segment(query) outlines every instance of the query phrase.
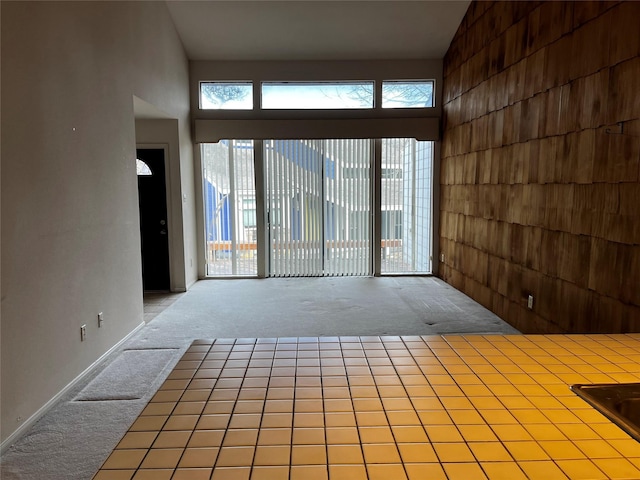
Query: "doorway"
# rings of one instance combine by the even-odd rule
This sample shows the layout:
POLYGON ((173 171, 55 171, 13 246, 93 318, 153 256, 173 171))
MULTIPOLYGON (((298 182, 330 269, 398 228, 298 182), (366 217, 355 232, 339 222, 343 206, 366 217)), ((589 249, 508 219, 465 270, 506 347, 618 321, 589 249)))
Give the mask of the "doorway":
POLYGON ((206 269, 208 276, 257 276, 257 221, 254 158, 254 142, 250 140, 223 140, 215 144, 203 144, 201 151, 203 167, 203 175, 206 251, 206 269))
POLYGON ((305 139, 221 140, 216 144, 201 144, 203 177, 207 271, 207 276, 258 276, 259 265, 267 277, 368 276, 372 275, 431 274, 432 226, 433 143, 409 138, 387 138, 382 139, 305 139))
POLYGON ((170 278, 166 187, 165 160, 165 150, 161 148, 139 148, 137 152, 137 168, 142 264, 143 287, 145 291, 170 291, 170 278))
POLYGON ((264 142, 264 151, 270 256, 270 276, 279 277, 314 276, 366 276, 372 274, 371 249, 371 190, 370 186, 371 154, 371 141, 355 139, 326 139, 322 140, 270 140, 264 142))

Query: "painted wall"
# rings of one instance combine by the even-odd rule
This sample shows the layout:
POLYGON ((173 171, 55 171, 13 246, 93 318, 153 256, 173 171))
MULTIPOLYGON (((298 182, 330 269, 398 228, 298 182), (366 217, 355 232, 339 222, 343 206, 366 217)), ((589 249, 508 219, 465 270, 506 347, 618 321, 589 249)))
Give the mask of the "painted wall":
POLYGON ((441 251, 445 256, 440 276, 524 332, 619 332, 640 331, 640 100, 640 2, 555 2, 472 2, 444 60, 444 127, 441 170, 441 251), (532 310, 526 305, 529 293, 535 297, 532 310))
MULTIPOLYGON (((2 117, 2 278, 1 375, 2 439, 6 439, 76 377, 143 322, 140 243, 135 163, 136 133, 134 122, 133 95, 137 96, 177 120, 179 139, 180 191, 172 193, 180 198, 187 195, 183 211, 194 210, 192 152, 189 130, 188 62, 164 2, 1 2, 2 117), (80 325, 87 324, 87 341, 80 342, 80 325), (104 312, 105 324, 98 330, 97 312, 104 312)), ((186 268, 195 245, 194 213, 183 216, 185 253, 183 277, 186 285, 195 280, 195 270, 186 268)))

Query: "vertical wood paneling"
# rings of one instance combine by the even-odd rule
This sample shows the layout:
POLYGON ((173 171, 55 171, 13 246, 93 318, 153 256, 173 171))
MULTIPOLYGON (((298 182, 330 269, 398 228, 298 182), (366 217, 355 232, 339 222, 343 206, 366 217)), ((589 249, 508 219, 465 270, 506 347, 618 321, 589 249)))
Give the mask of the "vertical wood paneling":
POLYGON ((446 257, 439 271, 443 278, 524 332, 617 332, 640 331, 640 94, 640 2, 596 1, 575 2, 549 1, 545 2, 473 2, 451 44, 444 63, 444 128, 441 169, 441 251, 446 257), (527 295, 535 296, 533 311, 526 308, 527 295))

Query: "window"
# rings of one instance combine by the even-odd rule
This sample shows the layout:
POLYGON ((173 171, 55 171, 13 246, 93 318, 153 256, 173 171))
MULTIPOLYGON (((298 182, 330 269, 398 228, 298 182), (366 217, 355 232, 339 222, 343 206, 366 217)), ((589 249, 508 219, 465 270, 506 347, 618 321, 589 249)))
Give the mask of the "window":
POLYGON ((251 228, 256 227, 256 202, 254 198, 250 199, 243 199, 243 223, 245 228, 251 228))
POLYGON ((274 226, 278 226, 281 225, 281 210, 278 208, 272 208, 269 213, 269 223, 274 226))
POLYGON ((200 105, 202 109, 244 110, 253 110, 253 86, 252 82, 200 82, 200 105))
POLYGON ((381 274, 416 273, 431 273, 432 188, 433 142, 416 140, 409 138, 382 138, 382 146, 383 179, 386 171, 389 177, 381 182, 381 274), (395 169, 396 177, 390 175, 395 169))
POLYGON ((370 168, 368 167, 363 168, 355 167, 345 167, 343 171, 343 178, 354 179, 369 178, 369 172, 370 168))
POLYGON ((402 234, 403 226, 402 222, 403 214, 402 210, 383 210, 381 213, 381 231, 383 240, 394 239, 402 239, 402 234))
POLYGON ((256 213, 256 198, 253 148, 247 148, 253 143, 242 140, 222 140, 216 144, 200 144, 203 170, 203 176, 206 262, 207 276, 255 276, 257 272, 256 213))
MULTIPOLYGON (((319 82, 285 81, 269 81, 261 83, 261 103, 257 109, 321 110, 334 109, 373 109, 375 104, 385 109, 404 108, 432 108, 434 104, 434 94, 435 82, 431 80, 382 80, 382 98, 377 98, 375 94, 374 81, 341 81, 319 82)), ((200 83, 200 109, 235 110, 253 110, 253 81, 207 81, 200 83)))
POLYGON ((383 81, 382 88, 382 108, 430 108, 434 106, 433 99, 434 81, 419 80, 421 81, 383 81))
POLYGON ((136 163, 137 175, 140 176, 152 176, 153 174, 148 164, 143 161, 139 159, 136 159, 136 163))
POLYGON ((382 168, 381 177, 384 179, 402 179, 403 177, 403 172, 402 168, 382 168))
POLYGON ((374 81, 366 82, 319 82, 315 83, 305 82, 262 82, 262 94, 261 107, 266 109, 373 109, 374 81))

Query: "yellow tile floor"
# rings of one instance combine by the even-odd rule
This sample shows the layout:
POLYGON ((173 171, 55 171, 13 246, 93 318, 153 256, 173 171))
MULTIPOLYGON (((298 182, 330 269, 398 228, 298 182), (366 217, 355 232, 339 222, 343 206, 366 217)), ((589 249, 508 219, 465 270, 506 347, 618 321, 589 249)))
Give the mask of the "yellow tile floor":
POLYGON ((619 383, 640 381, 640 335, 468 336, 336 337, 196 340, 102 466, 93 480, 311 480, 566 479, 640 479, 640 444, 573 393, 568 386, 575 383, 619 383))

